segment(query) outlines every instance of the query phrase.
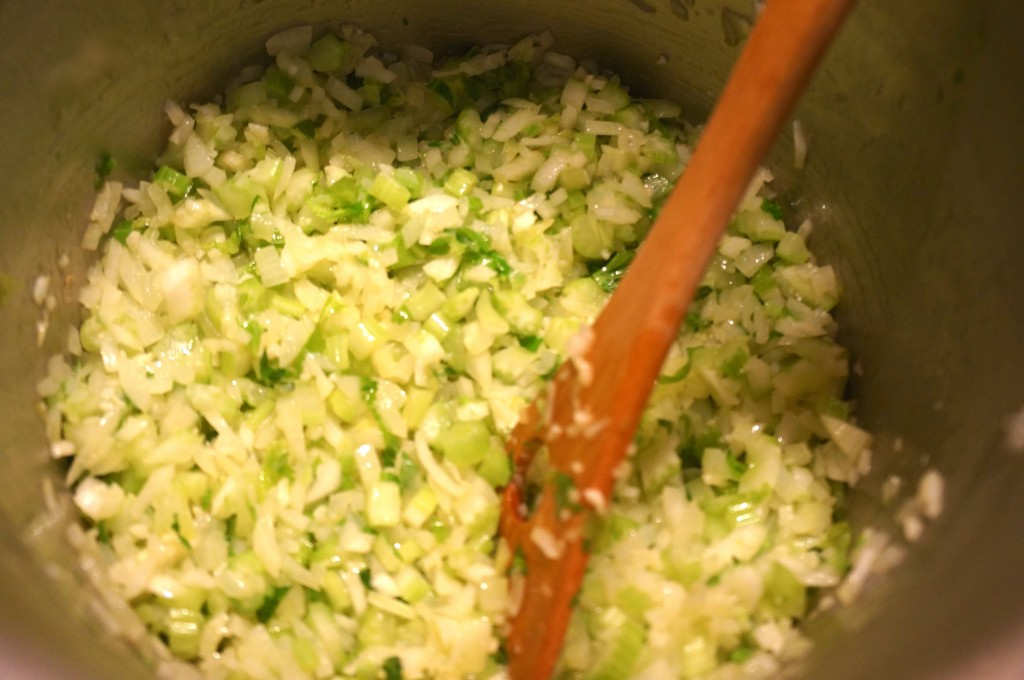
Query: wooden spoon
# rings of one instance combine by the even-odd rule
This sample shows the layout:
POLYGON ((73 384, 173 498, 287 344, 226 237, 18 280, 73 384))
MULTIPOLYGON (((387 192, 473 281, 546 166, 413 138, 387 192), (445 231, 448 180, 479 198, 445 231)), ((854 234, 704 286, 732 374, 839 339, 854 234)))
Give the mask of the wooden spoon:
POLYGON ((761 13, 686 170, 614 294, 577 351, 558 371, 543 405, 527 408, 508 443, 514 466, 513 479, 503 494, 500 532, 514 552, 513 572, 520 571, 525 581, 506 643, 511 680, 542 680, 552 674, 588 558, 583 541, 588 518, 603 513, 611 495, 615 471, 624 457, 669 347, 729 219, 814 68, 851 7, 854 0, 769 0, 761 13), (536 506, 528 518, 524 503, 527 470, 540 447, 546 447, 549 466, 536 506))

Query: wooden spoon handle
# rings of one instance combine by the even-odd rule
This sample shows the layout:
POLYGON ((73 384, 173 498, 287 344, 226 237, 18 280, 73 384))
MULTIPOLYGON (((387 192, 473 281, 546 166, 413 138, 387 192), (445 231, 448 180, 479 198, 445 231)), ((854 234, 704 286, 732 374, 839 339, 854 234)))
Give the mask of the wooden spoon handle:
POLYGON ((854 0, 769 0, 754 28, 688 166, 615 293, 594 325, 592 342, 580 361, 565 363, 555 379, 545 422, 538 423, 539 409, 531 409, 509 441, 517 471, 503 498, 501 533, 525 562, 525 588, 508 637, 509 670, 512 680, 538 680, 549 677, 556 662, 587 559, 582 540, 588 513, 600 510, 612 493, 613 472, 623 459, 666 354, 731 215, 822 54, 852 6, 854 0), (554 481, 545 483, 537 507, 528 519, 521 514, 522 480, 538 439, 546 444, 554 481), (566 480, 570 480, 581 507, 565 507, 566 480))

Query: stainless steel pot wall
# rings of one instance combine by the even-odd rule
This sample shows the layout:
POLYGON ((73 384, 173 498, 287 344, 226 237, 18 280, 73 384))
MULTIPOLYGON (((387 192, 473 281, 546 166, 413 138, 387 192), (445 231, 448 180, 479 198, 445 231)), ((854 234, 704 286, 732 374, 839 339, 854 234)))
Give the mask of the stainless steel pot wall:
MULTIPOLYGON (((1020 201, 1024 172, 1024 80, 1019 75, 1024 6, 1011 0, 863 1, 797 113, 811 140, 810 165, 802 173, 792 169, 789 140, 782 140, 771 161, 782 188, 802 197, 793 215, 813 214, 819 223, 812 243, 823 258, 837 266, 847 293, 841 322, 860 371, 853 387, 864 423, 878 434, 876 468, 864 489, 850 498, 850 515, 859 523, 879 521, 886 514, 877 501, 880 482, 894 472, 913 480, 924 467, 935 466, 948 476, 946 513, 914 549, 903 569, 880 581, 857 605, 813 623, 818 649, 796 674, 803 678, 986 679, 1024 677, 1024 541, 1017 502, 1024 490, 1024 461, 1006 439, 1005 423, 1024 406, 1024 268, 1017 263, 1024 246, 1020 201)), ((705 114, 722 83, 753 10, 753 0, 606 0, 575 4, 525 0, 503 2, 324 0, 153 1, 0 1, 0 305, 4 320, 0 328, 0 480, 0 677, 21 679, 147 677, 149 671, 125 649, 108 641, 86 601, 56 520, 40 520, 47 502, 43 481, 60 479, 48 455, 33 388, 75 317, 76 288, 88 261, 76 248, 92 199, 93 164, 101 150, 113 153, 125 173, 144 171, 167 131, 161 104, 212 96, 231 71, 258 58, 264 37, 289 24, 357 21, 386 42, 418 41, 437 49, 512 38, 550 27, 564 50, 620 70, 637 91, 678 98, 695 118, 705 114), (40 274, 49 276, 58 302, 41 348, 35 342, 41 313, 32 301, 32 281, 40 274)), ((66 500, 57 492, 49 502, 66 513, 66 500)))

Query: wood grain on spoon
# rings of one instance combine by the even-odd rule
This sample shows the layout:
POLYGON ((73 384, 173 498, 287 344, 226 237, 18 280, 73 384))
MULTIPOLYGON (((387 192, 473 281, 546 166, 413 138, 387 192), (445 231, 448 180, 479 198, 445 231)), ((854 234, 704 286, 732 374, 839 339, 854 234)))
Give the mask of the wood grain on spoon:
POLYGON ((666 354, 730 217, 814 68, 851 6, 854 0, 769 0, 754 28, 688 166, 610 301, 593 326, 592 341, 574 361, 566 361, 555 377, 545 405, 528 409, 508 442, 516 471, 503 496, 501 533, 525 562, 525 587, 507 639, 510 677, 514 680, 541 680, 550 676, 560 652, 573 600, 580 586, 587 559, 583 539, 589 515, 601 512, 612 491, 614 471, 623 460, 666 354), (523 516, 524 475, 539 446, 546 445, 550 469, 536 506, 528 518, 523 516), (567 504, 565 481, 575 486, 567 504))

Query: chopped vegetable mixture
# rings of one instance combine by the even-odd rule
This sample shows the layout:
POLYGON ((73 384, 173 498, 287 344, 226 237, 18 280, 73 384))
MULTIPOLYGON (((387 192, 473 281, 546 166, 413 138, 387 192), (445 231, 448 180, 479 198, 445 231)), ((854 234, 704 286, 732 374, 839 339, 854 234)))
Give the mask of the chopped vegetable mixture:
MULTIPOLYGON (((84 318, 41 386, 54 453, 68 460, 67 481, 85 525, 82 552, 97 557, 102 582, 131 608, 153 637, 155 663, 168 678, 503 678, 502 634, 510 606, 508 571, 514 559, 496 538, 500 491, 511 473, 502 441, 565 356, 572 337, 591 323, 619 281, 687 159, 699 130, 682 122, 677 104, 632 97, 618 77, 553 51, 549 34, 437 61, 420 46, 387 51, 354 26, 320 37, 300 26, 267 40, 272 64, 233 82, 219 102, 166 109, 174 130, 152 178, 127 187, 106 177, 116 166, 108 155, 97 166, 102 187, 83 244, 101 251, 80 294, 84 318)), ((837 503, 867 467, 871 437, 851 423, 843 396, 848 357, 833 339, 838 288, 832 269, 815 264, 800 233, 786 230, 762 172, 732 222, 667 361, 606 515, 589 542, 593 554, 559 666, 562 678, 746 678, 766 676, 807 646, 798 628, 814 590, 837 585, 847 569, 850 535, 837 503)))

